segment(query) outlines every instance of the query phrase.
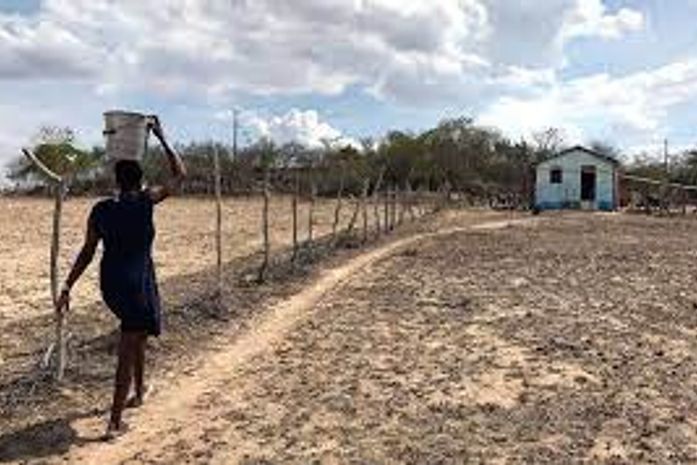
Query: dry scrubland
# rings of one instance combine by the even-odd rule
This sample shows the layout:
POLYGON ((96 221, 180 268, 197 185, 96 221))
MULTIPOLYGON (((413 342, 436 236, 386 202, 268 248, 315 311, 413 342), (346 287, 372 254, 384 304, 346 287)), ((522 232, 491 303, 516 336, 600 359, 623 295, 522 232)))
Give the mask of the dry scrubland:
MULTIPOLYGON (((682 464, 697 463, 697 287, 697 224, 694 219, 662 219, 637 216, 568 214, 548 215, 506 228, 462 231, 424 239, 400 248, 326 291, 320 301, 296 310, 296 321, 284 336, 270 342, 271 349, 216 373, 216 379, 196 380, 201 361, 184 362, 186 376, 176 388, 190 397, 190 403, 160 422, 167 409, 132 417, 136 430, 126 442, 94 450, 108 463, 151 463, 334 464, 340 463, 481 464, 682 464)), ((66 421, 53 428, 31 428, 0 437, 0 449, 15 440, 13 459, 33 459, 65 453, 69 445, 80 442, 66 421), (17 441, 31 443, 40 437, 44 446, 20 447, 17 441)), ((450 213, 437 216, 420 228, 432 230, 501 218, 485 213, 450 213)), ((216 353, 236 347, 228 336, 218 334, 216 353)), ((301 289, 310 281, 277 287, 301 289)), ((405 228, 404 236, 419 228, 405 228)))

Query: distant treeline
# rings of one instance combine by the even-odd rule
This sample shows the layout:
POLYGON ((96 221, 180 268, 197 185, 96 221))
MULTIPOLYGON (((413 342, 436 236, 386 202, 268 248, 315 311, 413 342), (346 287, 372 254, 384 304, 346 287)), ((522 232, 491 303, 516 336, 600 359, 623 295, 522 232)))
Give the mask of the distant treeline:
MULTIPOLYGON (((446 189, 469 197, 483 199, 504 196, 524 204, 530 200, 534 184, 534 165, 553 155, 564 146, 564 141, 559 130, 551 128, 536 133, 531 143, 512 141, 495 129, 476 125, 471 118, 457 118, 443 121, 434 128, 422 132, 392 131, 379 140, 365 139, 360 141, 361 147, 343 146, 327 140, 321 148, 310 148, 294 143, 278 145, 267 139, 242 147, 234 154, 231 146, 214 141, 190 143, 176 147, 185 159, 189 173, 183 189, 188 194, 211 194, 214 187, 213 157, 216 150, 221 158, 222 187, 224 194, 244 194, 258 191, 267 173, 274 191, 288 192, 298 188, 306 194, 314 183, 319 195, 332 195, 340 191, 358 195, 367 184, 371 190, 379 183, 382 188, 435 190, 446 189)), ((38 157, 56 172, 69 176, 71 194, 106 194, 113 189, 112 173, 101 146, 87 151, 77 150, 72 130, 60 128, 42 128, 33 149, 38 157)), ((23 158, 19 157, 9 165, 9 178, 20 192, 42 191, 42 176, 23 158)), ((697 184, 697 152, 691 151, 674 158, 671 169, 672 181, 697 184)), ((168 175, 167 165, 159 147, 150 148, 142 164, 148 183, 163 183, 168 175)), ((624 168, 633 174, 656 177, 664 174, 664 165, 647 157, 640 157, 624 168)), ((620 159, 619 153, 611 145, 595 142, 590 147, 620 159)))

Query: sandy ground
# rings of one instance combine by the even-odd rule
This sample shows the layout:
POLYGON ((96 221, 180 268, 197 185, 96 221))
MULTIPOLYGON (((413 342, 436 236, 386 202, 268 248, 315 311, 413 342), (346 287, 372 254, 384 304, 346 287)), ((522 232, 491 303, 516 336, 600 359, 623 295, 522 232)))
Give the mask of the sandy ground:
POLYGON ((616 215, 583 215, 577 214, 516 221, 489 221, 474 227, 440 219, 440 233, 417 233, 396 239, 330 268, 256 317, 245 332, 220 332, 193 368, 166 380, 148 405, 128 415, 133 431, 113 444, 94 443, 103 420, 92 415, 72 420, 70 447, 53 455, 14 454, 14 460, 84 463, 236 463, 248 464, 304 463, 587 464, 697 463, 697 305, 694 220, 657 219, 616 215))
MULTIPOLYGON (((215 298, 215 267, 207 263, 185 266, 178 265, 175 258, 180 254, 183 260, 197 256, 197 250, 210 250, 193 239, 196 228, 189 228, 189 235, 156 244, 156 251, 172 249, 172 264, 179 273, 172 276, 160 274, 160 293, 164 302, 164 334, 149 344, 149 370, 156 377, 169 377, 183 370, 190 370, 217 335, 224 332, 228 337, 244 330, 254 316, 303 288, 326 265, 343 261, 361 252, 363 231, 359 229, 349 236, 341 236, 335 245, 329 240, 334 206, 334 201, 320 201, 315 216, 315 237, 321 236, 311 248, 303 246, 295 264, 290 264, 290 251, 281 244, 290 242, 290 207, 287 199, 276 199, 271 213, 281 218, 272 219, 272 263, 266 283, 259 285, 255 280, 261 258, 255 247, 239 246, 240 256, 236 258, 227 251, 245 229, 253 231, 256 220, 249 217, 260 203, 253 201, 228 200, 240 210, 237 215, 226 214, 226 227, 233 235, 226 247, 222 301, 215 298)), ((52 454, 69 446, 73 438, 70 424, 75 418, 94 415, 107 407, 113 376, 116 344, 118 339, 117 322, 98 300, 91 300, 78 293, 68 320, 68 365, 64 381, 58 386, 50 380, 50 371, 40 368, 39 363, 53 337, 53 321, 50 309, 33 312, 12 312, 12 308, 1 309, 9 315, 0 326, 0 458, 27 451, 34 455, 52 454)), ((192 199, 175 200, 164 205, 159 213, 158 222, 160 236, 177 229, 175 223, 182 214, 190 218, 209 218, 198 211, 210 206, 210 202, 192 199), (169 205, 174 217, 161 219, 169 205)), ((400 231, 387 236, 376 236, 373 215, 369 219, 368 248, 377 246, 395 235, 421 228, 437 228, 441 221, 450 221, 452 213, 401 226, 400 231)), ((41 204, 51 210, 48 202, 23 199, 6 199, 9 206, 24 205, 14 216, 32 216, 41 204)), ((7 248, 3 258, 35 263, 39 261, 26 250, 24 255, 13 252, 23 246, 18 233, 13 239, 15 246, 7 248)), ((80 287, 88 293, 97 291, 96 280, 88 275, 80 287)), ((306 231, 307 204, 302 204, 300 221, 300 240, 306 231)), ((463 211, 456 214, 458 221, 479 218, 484 213, 463 211)), ((37 276, 15 276, 18 286, 32 284, 37 276)), ((345 226, 352 209, 345 203, 339 228, 345 226)), ((76 214, 76 235, 80 234, 82 215, 76 214)), ((85 217, 90 204, 85 201, 85 217)))
MULTIPOLYGON (((0 212, 2 219, 0 226, 0 328, 4 324, 51 311, 49 280, 49 259, 53 204, 47 199, 9 198, 0 197, 0 212)), ((215 265, 215 204, 209 199, 171 198, 156 209, 157 236, 154 251, 158 277, 163 280, 184 274, 194 274, 215 265)), ((223 203, 223 253, 225 262, 261 250, 261 200, 257 198, 228 198, 223 203)), ((95 199, 76 198, 66 202, 63 223, 62 250, 60 263, 63 277, 80 248, 88 215, 95 199)), ((290 198, 285 197, 272 197, 270 216, 271 243, 274 251, 292 242, 290 198)), ((75 310, 79 312, 99 301, 97 274, 98 268, 95 263, 74 290, 75 310)), ((325 199, 316 204, 314 234, 321 235, 330 232, 334 217, 334 201, 325 199)), ((300 205, 299 236, 302 241, 307 237, 308 223, 307 219, 308 203, 303 201, 300 205)), ((351 208, 342 208, 341 226, 348 222, 351 208)))

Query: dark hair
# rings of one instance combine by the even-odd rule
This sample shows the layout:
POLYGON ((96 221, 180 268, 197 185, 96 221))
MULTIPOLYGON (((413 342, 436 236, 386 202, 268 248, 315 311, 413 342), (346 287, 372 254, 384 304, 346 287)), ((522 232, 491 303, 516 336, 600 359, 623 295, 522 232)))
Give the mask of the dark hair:
POLYGON ((129 191, 140 190, 143 176, 143 172, 138 162, 134 160, 118 160, 115 164, 115 173, 116 181, 121 191, 129 191))

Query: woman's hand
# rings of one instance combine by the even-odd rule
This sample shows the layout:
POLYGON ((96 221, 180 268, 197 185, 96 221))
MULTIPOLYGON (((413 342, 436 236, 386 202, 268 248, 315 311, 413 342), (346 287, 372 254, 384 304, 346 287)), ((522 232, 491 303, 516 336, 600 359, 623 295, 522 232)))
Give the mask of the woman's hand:
POLYGON ((172 175, 172 179, 168 181, 166 185, 162 186, 153 186, 148 189, 151 200, 156 204, 162 201, 172 193, 177 190, 182 180, 186 175, 186 169, 182 160, 178 154, 170 145, 165 138, 164 133, 159 118, 155 115, 149 115, 149 126, 153 133, 159 140, 167 157, 172 175))
POLYGON ((149 126, 155 136, 160 140, 164 140, 164 133, 161 124, 157 115, 150 115, 149 117, 150 123, 149 121, 149 126))
POLYGON ((70 297, 70 293, 69 289, 63 289, 60 294, 55 304, 55 312, 61 314, 69 309, 70 297))

